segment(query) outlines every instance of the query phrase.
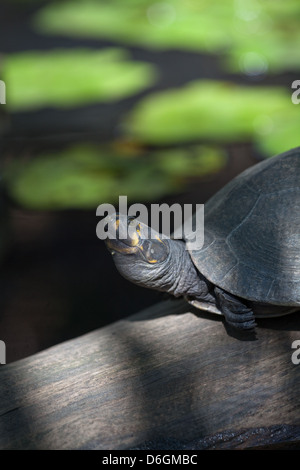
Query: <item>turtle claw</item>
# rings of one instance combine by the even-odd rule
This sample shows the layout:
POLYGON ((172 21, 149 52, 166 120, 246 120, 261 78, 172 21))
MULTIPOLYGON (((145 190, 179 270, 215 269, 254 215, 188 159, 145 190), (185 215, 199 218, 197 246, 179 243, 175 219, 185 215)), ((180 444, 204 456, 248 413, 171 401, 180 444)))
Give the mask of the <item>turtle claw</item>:
POLYGON ((228 324, 237 329, 242 330, 253 330, 256 326, 255 318, 252 309, 248 306, 242 301, 238 298, 233 295, 226 292, 219 288, 215 288, 215 294, 218 302, 218 306, 224 315, 228 324))
POLYGON ((227 316, 225 316, 227 323, 233 327, 237 329, 244 330, 254 330, 257 325, 257 324, 254 319, 253 319, 249 321, 243 321, 239 320, 238 323, 236 320, 235 322, 228 320, 227 316))

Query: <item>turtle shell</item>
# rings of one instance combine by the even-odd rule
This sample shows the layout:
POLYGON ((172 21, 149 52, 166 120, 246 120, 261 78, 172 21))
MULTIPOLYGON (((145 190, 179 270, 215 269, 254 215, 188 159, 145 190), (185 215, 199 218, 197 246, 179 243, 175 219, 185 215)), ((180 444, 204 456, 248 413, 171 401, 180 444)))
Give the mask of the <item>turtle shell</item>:
POLYGON ((205 205, 204 244, 200 250, 191 250, 191 234, 187 234, 186 241, 192 260, 200 272, 212 283, 237 296, 253 301, 277 305, 300 306, 300 147, 260 162, 243 172, 212 197, 205 205))

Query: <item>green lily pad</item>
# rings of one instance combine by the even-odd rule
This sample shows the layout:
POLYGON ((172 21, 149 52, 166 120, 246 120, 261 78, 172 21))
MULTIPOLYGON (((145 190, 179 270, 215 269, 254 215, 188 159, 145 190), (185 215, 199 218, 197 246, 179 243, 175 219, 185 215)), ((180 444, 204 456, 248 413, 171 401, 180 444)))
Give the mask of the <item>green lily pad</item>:
POLYGON ((195 145, 185 151, 176 149, 163 152, 156 152, 157 168, 160 170, 171 176, 182 179, 196 177, 200 177, 212 174, 221 170, 227 164, 227 155, 220 147, 212 146, 200 146, 195 145))
POLYGON ((216 32, 213 16, 205 16, 204 21, 200 19, 198 8, 194 8, 178 0, 171 0, 167 2, 155 2, 147 0, 136 1, 132 0, 127 1, 113 0, 109 2, 103 1, 89 0, 85 1, 68 1, 49 4, 38 12, 34 20, 35 28, 43 33, 58 33, 73 36, 99 38, 108 38, 131 44, 140 44, 150 47, 165 48, 165 46, 196 49, 206 46, 210 49, 221 46, 224 36, 221 32, 216 32))
POLYGON ((274 124, 274 127, 271 133, 269 133, 256 139, 257 146, 261 153, 271 156, 280 153, 284 152, 292 148, 299 147, 300 145, 300 115, 297 119, 288 119, 274 124))
POLYGON ((275 117, 283 120, 295 113, 296 106, 292 107, 290 93, 281 87, 241 86, 228 82, 217 82, 204 80, 191 83, 181 88, 152 94, 140 101, 128 116, 126 122, 126 128, 129 135, 138 141, 154 145, 170 144, 176 142, 184 142, 196 140, 230 142, 250 140, 258 133, 268 120, 272 122, 275 117))
POLYGON ((156 74, 155 68, 150 64, 132 61, 126 50, 110 48, 99 51, 80 49, 64 50, 60 49, 47 52, 29 51, 6 56, 3 66, 3 76, 7 86, 7 106, 13 111, 18 111, 36 109, 47 106, 64 108, 93 103, 117 100, 137 93, 155 82, 156 74))
POLYGON ((115 181, 113 175, 101 168, 92 168, 89 161, 85 164, 71 159, 67 156, 59 155, 61 156, 47 156, 38 158, 27 163, 20 163, 16 162, 5 177, 7 187, 12 197, 20 204, 26 207, 34 209, 46 209, 81 208, 90 207, 97 199, 101 201, 110 198, 117 190, 115 181))
POLYGON ((120 195, 126 195, 128 200, 141 202, 155 200, 162 196, 182 190, 187 183, 189 177, 201 176, 216 172, 224 166, 226 159, 224 152, 216 147, 195 147, 190 149, 172 150, 161 152, 142 153, 134 157, 116 153, 110 148, 105 149, 94 145, 77 145, 56 154, 40 156, 27 162, 15 161, 7 168, 4 177, 4 182, 10 195, 18 204, 31 209, 41 209, 94 208, 103 203, 118 203, 120 195))
POLYGON ((287 0, 283 2, 268 0, 261 2, 257 0, 218 0, 214 1, 202 0, 194 1, 170 0, 162 2, 147 0, 110 0, 109 2, 102 0, 70 1, 53 2, 41 9, 34 18, 34 26, 42 33, 62 34, 77 37, 106 38, 128 44, 136 44, 151 48, 164 49, 168 48, 220 53, 225 65, 232 70, 243 72, 248 75, 287 70, 299 70, 300 65, 298 53, 300 45, 300 36, 298 20, 300 12, 299 0, 287 0))

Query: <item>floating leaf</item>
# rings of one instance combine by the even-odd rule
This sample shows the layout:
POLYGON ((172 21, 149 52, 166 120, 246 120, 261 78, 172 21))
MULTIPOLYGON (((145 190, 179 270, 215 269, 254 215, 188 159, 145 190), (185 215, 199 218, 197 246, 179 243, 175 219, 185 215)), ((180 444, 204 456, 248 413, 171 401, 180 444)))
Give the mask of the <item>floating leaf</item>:
POLYGON ((203 22, 199 14, 198 8, 191 8, 185 3, 176 0, 165 2, 155 2, 147 0, 135 1, 127 1, 113 0, 109 2, 103 1, 88 0, 86 1, 68 1, 50 4, 38 12, 34 21, 36 28, 43 33, 58 33, 66 35, 99 38, 108 38, 128 43, 135 43, 159 48, 163 48, 167 46, 184 48, 185 46, 195 50, 206 45, 210 48, 219 47, 224 39, 224 34, 216 32, 213 21, 213 17, 205 17, 203 22))
POLYGON ((157 165, 161 172, 165 170, 166 174, 182 178, 187 177, 189 178, 194 177, 199 177, 214 173, 221 170, 225 165, 227 161, 227 155, 220 147, 206 146, 192 146, 191 148, 184 151, 180 150, 171 150, 164 152, 156 152, 157 165))
POLYGON ((275 123, 274 127, 271 132, 266 135, 257 138, 257 146, 261 153, 271 156, 278 154, 286 151, 292 148, 299 147, 300 145, 300 115, 298 118, 293 120, 288 118, 277 123, 275 123))
POLYGON ((156 75, 154 67, 150 64, 132 61, 125 50, 113 48, 97 51, 79 49, 65 50, 59 49, 46 52, 31 51, 13 54, 6 57, 3 68, 3 76, 7 84, 7 102, 10 109, 16 111, 41 108, 46 106, 57 107, 71 107, 91 103, 116 100, 132 95, 153 84, 156 75))
POLYGON ((226 82, 208 81, 204 80, 191 83, 181 88, 149 95, 138 103, 128 117, 126 124, 127 132, 136 140, 154 145, 169 144, 176 142, 184 142, 196 140, 230 142, 250 140, 268 120, 272 122, 275 117, 284 119, 295 112, 292 105, 289 93, 281 87, 241 86, 226 82))
POLYGON ((109 38, 114 41, 161 49, 170 48, 220 53, 227 67, 236 71, 241 71, 248 75, 285 70, 300 70, 300 65, 298 53, 300 45, 300 36, 298 20, 300 13, 299 0, 287 0, 283 2, 268 0, 261 2, 257 0, 217 0, 213 2, 206 0, 193 0, 189 1, 173 0, 158 2, 147 0, 112 0, 108 2, 103 0, 69 1, 52 3, 41 9, 37 14, 34 21, 35 26, 40 32, 97 38, 109 38), (252 66, 247 64, 252 59, 252 66), (253 59, 256 55, 256 65, 253 59))
POLYGON ((14 199, 23 206, 35 209, 59 209, 67 207, 72 208, 82 208, 89 207, 94 204, 96 200, 100 201, 108 199, 115 193, 117 194, 117 189, 115 180, 113 176, 103 169, 90 165, 90 160, 85 164, 77 161, 66 156, 61 155, 59 156, 47 156, 38 158, 27 163, 20 163, 11 168, 6 178, 6 183, 9 191, 14 199))
POLYGON ((190 177, 205 175, 216 171, 224 166, 226 159, 223 151, 215 147, 193 147, 189 149, 181 149, 147 153, 134 157, 127 157, 121 154, 117 154, 109 148, 104 149, 93 145, 77 145, 56 154, 40 156, 27 162, 15 161, 7 168, 4 177, 5 184, 10 195, 15 201, 23 206, 34 209, 94 208, 103 203, 117 203, 120 195, 127 195, 128 199, 141 202, 154 200, 171 193, 182 190, 190 177))

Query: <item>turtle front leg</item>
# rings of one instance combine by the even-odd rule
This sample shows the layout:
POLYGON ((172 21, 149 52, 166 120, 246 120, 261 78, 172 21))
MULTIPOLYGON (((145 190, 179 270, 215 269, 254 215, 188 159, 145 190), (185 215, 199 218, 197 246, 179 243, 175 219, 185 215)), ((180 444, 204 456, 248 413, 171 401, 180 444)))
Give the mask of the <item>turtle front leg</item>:
POLYGON ((226 319, 227 323, 236 328, 246 330, 253 329, 256 325, 254 315, 252 309, 243 302, 242 300, 218 287, 215 287, 214 291, 217 301, 217 305, 224 315, 226 319))

